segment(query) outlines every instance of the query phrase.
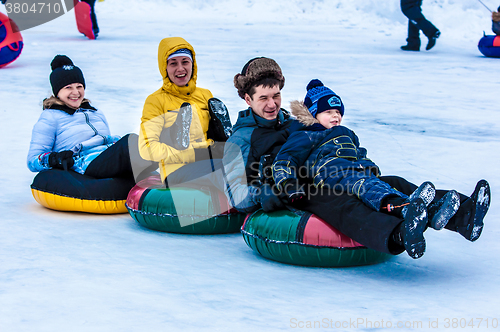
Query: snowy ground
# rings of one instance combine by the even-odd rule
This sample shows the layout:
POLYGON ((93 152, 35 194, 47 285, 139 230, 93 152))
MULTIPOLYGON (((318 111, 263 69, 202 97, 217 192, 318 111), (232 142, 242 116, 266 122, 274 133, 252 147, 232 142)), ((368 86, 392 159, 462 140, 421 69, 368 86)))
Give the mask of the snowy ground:
MULTIPOLYGON (((415 330, 498 330, 500 315, 499 220, 500 212, 496 198, 499 193, 500 110, 498 101, 500 60, 482 57, 476 45, 484 30, 490 34, 490 14, 476 0, 425 0, 424 12, 444 34, 431 52, 406 53, 399 50, 406 37, 406 20, 399 10, 399 0, 266 1, 262 0, 153 1, 109 0, 95 4, 102 34, 93 42, 78 34, 72 13, 23 33, 25 47, 19 60, 0 71, 0 208, 0 331, 227 331, 334 330, 368 330, 372 327, 405 327, 415 330), (50 62, 55 54, 67 54, 83 70, 87 83, 87 96, 106 113, 113 135, 137 132, 144 99, 162 85, 156 58, 158 41, 167 36, 183 36, 197 50, 199 86, 208 88, 228 105, 234 122, 238 111, 246 106, 236 93, 231 81, 247 60, 258 55, 276 59, 284 71, 283 107, 288 108, 290 100, 304 98, 307 81, 317 77, 341 96, 346 104, 345 125, 353 129, 385 175, 398 174, 416 183, 431 179, 439 188, 454 188, 469 195, 478 179, 485 178, 491 183, 493 199, 482 237, 475 243, 466 242, 460 235, 447 231, 426 231, 427 250, 423 258, 414 261, 404 253, 383 264, 354 268, 328 269, 291 266, 263 259, 246 246, 240 234, 201 236, 167 234, 143 229, 127 214, 108 216, 54 212, 36 204, 28 188, 34 176, 25 166, 31 131, 41 111, 41 100, 50 95, 50 62)), ((483 0, 494 10, 499 3, 483 0)))

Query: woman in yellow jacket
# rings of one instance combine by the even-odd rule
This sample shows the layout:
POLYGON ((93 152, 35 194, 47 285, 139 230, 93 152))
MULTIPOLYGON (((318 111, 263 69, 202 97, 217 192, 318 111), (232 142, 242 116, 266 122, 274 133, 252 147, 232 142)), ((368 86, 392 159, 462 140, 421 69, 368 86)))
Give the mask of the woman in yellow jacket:
POLYGON ((213 144, 212 140, 207 138, 210 116, 208 108, 209 99, 213 98, 212 93, 208 90, 196 86, 197 74, 197 67, 194 49, 187 41, 179 37, 164 38, 159 44, 158 53, 158 63, 160 72, 163 78, 163 86, 146 99, 141 120, 139 147, 141 157, 148 160, 159 162, 160 173, 162 181, 170 174, 184 165, 195 161, 195 150, 206 150, 209 145, 213 144), (178 144, 179 135, 182 135, 183 128, 178 128, 178 124, 185 125, 188 121, 189 139, 182 141, 186 145, 178 144), (171 139, 177 135, 177 139, 171 139))

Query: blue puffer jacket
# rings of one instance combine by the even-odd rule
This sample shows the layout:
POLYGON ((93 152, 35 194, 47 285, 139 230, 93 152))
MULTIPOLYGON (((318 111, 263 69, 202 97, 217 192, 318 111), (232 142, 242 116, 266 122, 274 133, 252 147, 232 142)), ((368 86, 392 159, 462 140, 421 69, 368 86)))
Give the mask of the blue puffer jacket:
POLYGON ((292 112, 305 126, 291 126, 298 129, 290 135, 287 141, 282 147, 275 159, 273 166, 273 178, 277 186, 284 187, 287 181, 305 177, 311 180, 315 186, 322 187, 327 180, 331 183, 337 183, 351 171, 371 172, 376 175, 380 172, 376 164, 366 157, 367 152, 365 148, 360 147, 357 135, 351 130, 343 126, 337 126, 327 129, 320 125, 310 114, 305 106, 292 103, 292 112))
POLYGON ((77 172, 83 174, 88 166, 98 155, 112 144, 119 140, 120 136, 111 136, 108 124, 103 112, 92 107, 88 102, 83 102, 80 109, 74 110, 65 106, 55 105, 48 109, 44 109, 38 121, 34 126, 27 161, 28 168, 35 173, 45 169, 49 169, 48 158, 51 152, 58 152, 66 150, 72 150, 74 154, 75 163, 72 169, 77 172))

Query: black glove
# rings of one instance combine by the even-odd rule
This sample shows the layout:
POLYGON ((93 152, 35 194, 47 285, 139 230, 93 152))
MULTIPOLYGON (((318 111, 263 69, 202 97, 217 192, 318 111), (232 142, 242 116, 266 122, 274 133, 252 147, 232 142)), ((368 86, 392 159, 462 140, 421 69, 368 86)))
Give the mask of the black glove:
POLYGON ((222 159, 224 154, 224 150, 225 142, 214 142, 214 144, 209 146, 208 148, 196 148, 194 149, 195 155, 195 161, 205 160, 210 159, 222 159))
POLYGON ((272 176, 272 167, 274 159, 270 154, 266 154, 261 156, 259 164, 259 168, 258 173, 260 182, 263 183, 268 183, 271 181, 273 181, 272 176))
POLYGON ((213 145, 209 146, 209 147, 211 154, 212 159, 222 159, 224 154, 225 142, 219 142, 215 141, 213 145))
POLYGON ((210 159, 210 154, 208 148, 196 148, 194 149, 195 155, 195 162, 203 160, 207 160, 210 159))
POLYGON ((49 155, 48 162, 49 166, 53 168, 55 168, 67 170, 73 167, 74 163, 73 155, 73 151, 69 150, 64 150, 66 151, 57 152, 53 152, 49 155))
POLYGON ((7 0, 1 0, 2 4, 5 4, 7 0))
POLYGON ((273 212, 271 211, 286 209, 286 207, 278 194, 277 196, 273 191, 271 185, 265 184, 260 187, 260 191, 259 195, 257 199, 260 203, 262 207, 265 212, 273 212))
POLYGON ((300 186, 297 180, 294 180, 290 181, 290 180, 283 186, 282 190, 282 194, 287 202, 292 205, 297 203, 301 200, 306 196, 306 194, 303 188, 303 186, 300 186))

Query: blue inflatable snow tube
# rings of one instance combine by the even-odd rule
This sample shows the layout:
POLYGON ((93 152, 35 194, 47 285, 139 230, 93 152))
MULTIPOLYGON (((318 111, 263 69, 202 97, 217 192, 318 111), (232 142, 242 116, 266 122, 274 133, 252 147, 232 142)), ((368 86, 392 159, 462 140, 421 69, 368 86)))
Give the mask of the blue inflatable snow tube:
POLYGON ((500 58, 500 36, 486 35, 480 39, 478 46, 479 49, 482 54, 487 57, 491 57, 500 58))

